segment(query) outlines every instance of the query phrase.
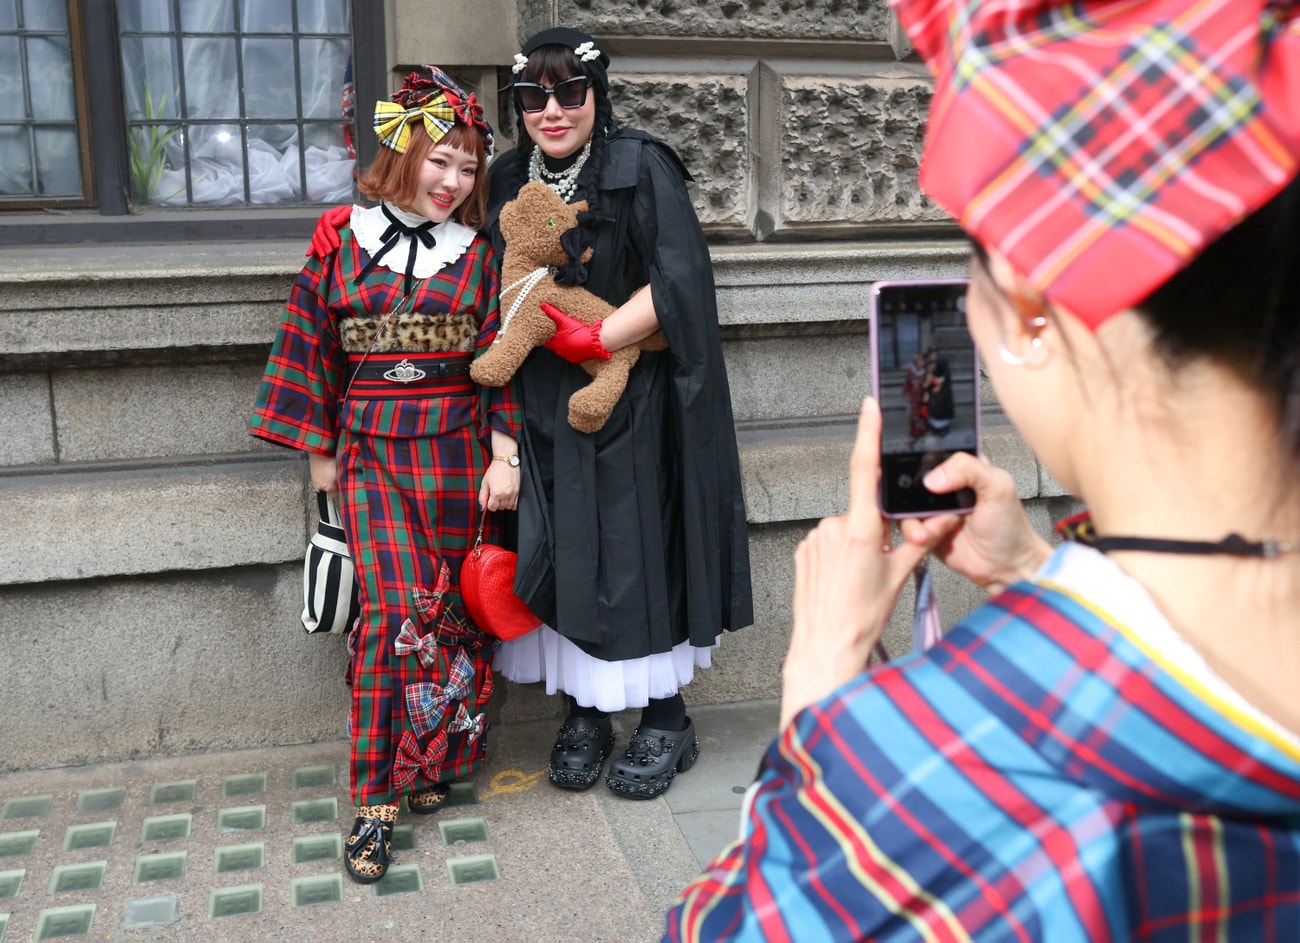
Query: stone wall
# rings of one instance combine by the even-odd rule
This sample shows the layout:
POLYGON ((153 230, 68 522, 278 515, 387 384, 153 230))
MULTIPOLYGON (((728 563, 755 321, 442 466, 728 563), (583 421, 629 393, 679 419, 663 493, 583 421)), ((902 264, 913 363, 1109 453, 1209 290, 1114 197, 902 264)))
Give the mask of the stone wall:
POLYGON ((591 33, 611 56, 611 84, 616 116, 622 123, 650 131, 672 144, 696 179, 695 206, 712 237, 731 240, 841 239, 910 233, 958 235, 943 212, 918 191, 917 173, 931 84, 924 67, 915 60, 899 62, 890 41, 892 18, 883 0, 720 3, 691 2, 617 3, 606 0, 565 0, 543 3, 519 3, 521 36, 552 25, 569 25, 591 33))
POLYGON ((891 16, 884 0, 679 0, 632 0, 519 0, 520 27, 525 36, 552 25, 569 25, 600 37, 622 35, 662 38, 719 38, 745 42, 757 39, 886 42, 891 16))

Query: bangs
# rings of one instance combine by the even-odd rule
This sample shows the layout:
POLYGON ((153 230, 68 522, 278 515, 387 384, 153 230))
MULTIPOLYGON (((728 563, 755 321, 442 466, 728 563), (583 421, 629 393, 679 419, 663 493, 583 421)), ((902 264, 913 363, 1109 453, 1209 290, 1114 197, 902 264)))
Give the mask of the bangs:
POLYGON ((528 58, 527 64, 520 76, 520 80, 540 84, 543 78, 548 78, 551 85, 582 74, 590 75, 581 65, 571 50, 567 47, 559 45, 545 45, 534 51, 528 58))

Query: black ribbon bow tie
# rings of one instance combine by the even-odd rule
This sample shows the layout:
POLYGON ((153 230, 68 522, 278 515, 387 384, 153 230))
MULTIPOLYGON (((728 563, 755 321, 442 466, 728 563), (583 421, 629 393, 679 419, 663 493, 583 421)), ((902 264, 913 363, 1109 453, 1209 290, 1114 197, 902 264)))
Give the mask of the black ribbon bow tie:
POLYGON ((418 245, 422 243, 427 248, 432 249, 436 243, 435 237, 429 231, 437 224, 431 220, 415 227, 407 226, 394 216, 387 206, 381 206, 381 211, 391 223, 382 235, 383 244, 354 279, 354 284, 359 285, 376 267, 385 254, 399 242, 403 236, 411 237, 409 253, 404 274, 404 294, 409 295, 412 289, 413 271, 418 245))

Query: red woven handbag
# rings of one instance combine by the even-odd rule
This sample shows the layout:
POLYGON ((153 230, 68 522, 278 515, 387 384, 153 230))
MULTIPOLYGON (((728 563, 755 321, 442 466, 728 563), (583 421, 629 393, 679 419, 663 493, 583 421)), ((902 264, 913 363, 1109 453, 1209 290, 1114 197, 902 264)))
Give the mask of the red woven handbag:
POLYGON ((462 562, 460 578, 460 591, 465 606, 470 616, 482 631, 503 640, 510 640, 523 636, 539 627, 542 622, 513 591, 517 555, 513 551, 482 542, 487 513, 484 508, 475 544, 462 562))

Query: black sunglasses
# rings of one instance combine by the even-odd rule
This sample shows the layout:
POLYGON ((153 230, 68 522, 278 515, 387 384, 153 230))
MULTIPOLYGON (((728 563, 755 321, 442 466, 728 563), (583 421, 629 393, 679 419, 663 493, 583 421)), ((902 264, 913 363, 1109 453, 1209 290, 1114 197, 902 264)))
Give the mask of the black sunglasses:
POLYGON ((523 112, 534 113, 545 109, 548 96, 553 94, 563 109, 572 109, 581 107, 585 102, 590 80, 588 76, 580 75, 560 82, 553 86, 524 82, 515 82, 514 90, 516 100, 523 112))

